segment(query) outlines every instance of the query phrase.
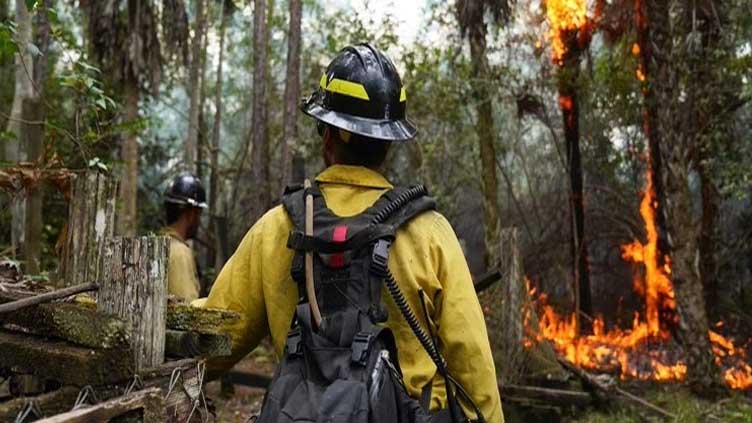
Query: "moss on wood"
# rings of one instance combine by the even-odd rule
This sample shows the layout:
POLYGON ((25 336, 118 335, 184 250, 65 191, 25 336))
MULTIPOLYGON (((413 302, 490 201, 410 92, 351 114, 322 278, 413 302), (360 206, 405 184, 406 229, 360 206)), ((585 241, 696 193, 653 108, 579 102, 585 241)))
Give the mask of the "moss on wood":
POLYGON ((12 325, 12 329, 19 328, 25 332, 48 337, 58 338, 81 346, 106 349, 127 347, 130 337, 130 330, 124 321, 112 316, 97 311, 92 308, 69 303, 53 303, 34 306, 0 316, 0 321, 6 325, 12 325))
POLYGON ((33 336, 17 334, 0 330, 0 369, 11 369, 17 372, 34 374, 46 378, 56 380, 64 384, 78 386, 110 384, 129 379, 133 374, 133 354, 127 349, 96 350, 72 345, 63 341, 49 340, 33 336))
POLYGON ((240 318, 239 314, 231 311, 215 309, 209 309, 194 307, 184 304, 179 304, 169 303, 167 310, 167 328, 175 330, 189 331, 207 334, 216 334, 219 330, 223 326, 237 322, 240 318))
POLYGON ((172 357, 218 357, 229 356, 231 353, 231 343, 229 335, 221 333, 199 333, 184 331, 179 331, 168 329, 166 333, 165 346, 165 355, 172 357))

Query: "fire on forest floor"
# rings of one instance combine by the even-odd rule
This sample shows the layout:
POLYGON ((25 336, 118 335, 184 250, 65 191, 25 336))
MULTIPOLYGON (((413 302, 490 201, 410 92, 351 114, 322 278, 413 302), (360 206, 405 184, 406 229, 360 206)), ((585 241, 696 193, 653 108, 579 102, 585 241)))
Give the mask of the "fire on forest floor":
MULTIPOLYGON (((574 364, 588 370, 619 374, 622 379, 654 380, 659 381, 683 381, 688 370, 680 349, 673 340, 672 330, 678 323, 674 289, 671 282, 671 263, 670 256, 662 254, 659 247, 659 233, 656 211, 659 205, 653 182, 652 165, 648 162, 646 174, 646 185, 640 205, 640 214, 643 220, 646 236, 645 242, 637 240, 622 246, 622 258, 634 264, 637 270, 633 282, 634 291, 644 299, 644 311, 635 313, 631 328, 606 328, 603 317, 597 316, 592 322, 592 334, 580 333, 574 313, 560 316, 547 302, 547 295, 527 286, 535 303, 525 311, 525 325, 528 336, 525 346, 530 347, 534 342, 546 340, 552 343, 557 352, 574 364), (530 315, 535 309, 539 314, 538 327, 532 327, 530 315)), ((733 340, 722 335, 723 322, 719 322, 708 334, 717 365, 721 367, 724 380, 730 388, 741 390, 752 388, 752 369, 746 348, 734 344, 733 340)))

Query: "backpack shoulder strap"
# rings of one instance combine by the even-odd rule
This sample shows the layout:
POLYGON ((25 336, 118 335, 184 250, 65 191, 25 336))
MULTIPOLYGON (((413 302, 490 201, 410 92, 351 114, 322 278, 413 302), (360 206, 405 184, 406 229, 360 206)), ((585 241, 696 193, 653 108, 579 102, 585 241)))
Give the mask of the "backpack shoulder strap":
POLYGON ((436 202, 434 198, 429 196, 428 191, 423 185, 413 185, 404 187, 397 187, 385 194, 382 198, 386 197, 386 201, 377 208, 374 212, 374 216, 386 215, 386 218, 379 223, 386 223, 392 226, 395 231, 416 217, 427 211, 436 210, 436 202))

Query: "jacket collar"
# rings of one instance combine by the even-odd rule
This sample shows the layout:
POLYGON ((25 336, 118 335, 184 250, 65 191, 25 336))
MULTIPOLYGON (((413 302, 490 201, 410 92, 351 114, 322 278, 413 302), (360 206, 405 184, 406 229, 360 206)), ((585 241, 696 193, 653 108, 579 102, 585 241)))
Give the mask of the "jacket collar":
POLYGON ((385 177, 379 173, 366 167, 343 165, 332 165, 320 173, 315 179, 319 183, 328 183, 341 184, 380 189, 392 189, 393 187, 385 177))
POLYGON ((183 243, 186 243, 186 239, 185 241, 172 227, 166 226, 161 231, 161 235, 166 236, 168 236, 179 241, 183 243))

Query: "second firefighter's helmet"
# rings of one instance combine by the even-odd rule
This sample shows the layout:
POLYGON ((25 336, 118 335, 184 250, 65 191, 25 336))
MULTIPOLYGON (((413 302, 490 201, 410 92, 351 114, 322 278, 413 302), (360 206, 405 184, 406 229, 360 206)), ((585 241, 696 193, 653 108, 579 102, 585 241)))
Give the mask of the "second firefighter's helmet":
POLYGON ((200 208, 207 208, 206 198, 206 194, 200 180, 195 176, 189 173, 182 173, 176 177, 170 184, 164 194, 164 202, 200 208))
POLYGON ((361 136, 384 141, 405 141, 414 138, 417 133, 417 128, 406 116, 407 97, 398 72, 393 63, 386 54, 369 44, 359 44, 344 48, 329 65, 325 73, 321 78, 318 89, 305 100, 302 107, 303 112, 319 121, 361 136))

